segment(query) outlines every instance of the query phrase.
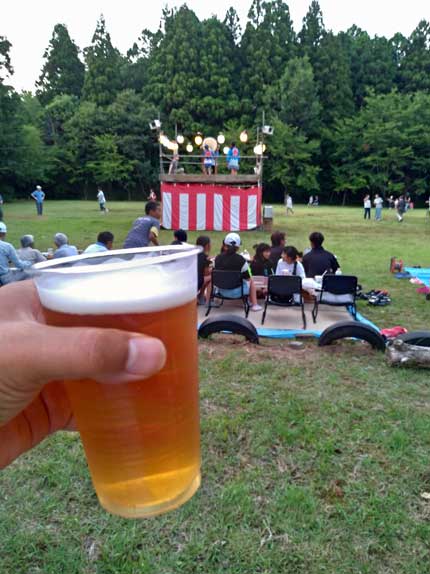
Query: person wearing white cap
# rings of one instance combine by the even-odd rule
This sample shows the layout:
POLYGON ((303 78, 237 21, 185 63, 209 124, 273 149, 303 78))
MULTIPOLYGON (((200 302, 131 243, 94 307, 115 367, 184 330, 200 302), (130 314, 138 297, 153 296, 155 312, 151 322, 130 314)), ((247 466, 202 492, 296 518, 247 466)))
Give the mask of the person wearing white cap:
POLYGON ((53 255, 53 258, 60 258, 78 255, 78 251, 76 247, 72 245, 69 245, 68 241, 68 237, 63 233, 56 233, 54 237, 54 243, 57 247, 57 248, 53 255))
MULTIPOLYGON (((262 307, 257 304, 257 299, 256 288, 252 280, 249 270, 249 264, 237 251, 241 244, 241 237, 235 232, 227 234, 224 240, 222 252, 215 259, 214 268, 218 270, 233 271, 241 271, 243 279, 243 290, 244 294, 249 296, 251 307, 251 311, 261 311, 262 307)), ((233 298, 240 298, 241 294, 241 288, 235 288, 237 289, 221 290, 222 295, 233 298)))
POLYGON ((33 235, 27 235, 21 236, 20 242, 22 247, 16 251, 20 259, 24 261, 29 261, 33 264, 41 262, 46 261, 46 257, 37 249, 34 248, 34 239, 33 235))
POLYGON ((31 197, 35 200, 36 203, 37 215, 41 216, 43 213, 43 203, 45 199, 45 194, 42 189, 40 185, 37 185, 35 190, 31 193, 31 197))
POLYGON ((13 245, 5 241, 4 241, 7 231, 6 225, 2 222, 0 222, 0 285, 5 285, 12 282, 22 280, 28 278, 23 271, 31 266, 31 262, 23 261, 19 258, 13 245), (10 269, 9 264, 13 265, 20 271, 16 272, 10 269))

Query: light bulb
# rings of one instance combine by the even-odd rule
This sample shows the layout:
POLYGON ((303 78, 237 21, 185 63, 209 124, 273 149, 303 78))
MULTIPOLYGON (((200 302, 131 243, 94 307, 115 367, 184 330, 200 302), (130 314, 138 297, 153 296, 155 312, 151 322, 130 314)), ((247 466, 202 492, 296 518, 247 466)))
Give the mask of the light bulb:
POLYGON ((248 134, 246 130, 245 130, 241 132, 240 136, 240 140, 242 143, 246 143, 248 140, 248 134))

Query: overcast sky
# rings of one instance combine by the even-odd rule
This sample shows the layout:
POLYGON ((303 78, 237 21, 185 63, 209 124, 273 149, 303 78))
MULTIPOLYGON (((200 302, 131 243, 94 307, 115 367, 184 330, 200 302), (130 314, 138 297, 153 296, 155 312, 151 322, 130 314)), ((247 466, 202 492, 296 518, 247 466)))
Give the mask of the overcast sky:
MULTIPOLYGON (((0 36, 6 36, 13 46, 11 59, 16 72, 10 81, 18 90, 24 89, 33 90, 42 65, 42 57, 56 23, 65 23, 72 37, 81 49, 90 44, 98 16, 103 13, 114 45, 124 53, 132 45, 144 28, 157 29, 165 1, 145 0, 12 0, 2 12, 0 23, 0 36)), ((347 30, 353 23, 372 34, 383 35, 390 37, 397 31, 409 35, 421 19, 430 20, 430 0, 320 0, 326 27, 334 31, 347 30)), ((214 15, 223 18, 227 9, 233 4, 244 24, 251 0, 188 0, 187 5, 194 10, 200 19, 214 15)), ((300 29, 302 20, 311 0, 290 0, 289 5, 296 30, 300 29)), ((171 0, 166 3, 171 7, 184 4, 184 0, 177 1, 171 0)))

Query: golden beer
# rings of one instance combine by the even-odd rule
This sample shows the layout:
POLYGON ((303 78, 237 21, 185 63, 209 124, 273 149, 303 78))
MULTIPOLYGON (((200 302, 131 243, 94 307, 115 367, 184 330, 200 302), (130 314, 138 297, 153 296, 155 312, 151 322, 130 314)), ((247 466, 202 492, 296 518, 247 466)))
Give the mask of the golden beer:
MULTIPOLYGON (((178 507, 192 496, 200 485, 200 457, 199 436, 196 293, 196 250, 180 251, 168 249, 166 255, 145 262, 129 271, 127 262, 118 262, 118 272, 110 262, 115 254, 92 256, 94 272, 86 270, 86 276, 75 263, 80 257, 68 258, 74 272, 67 275, 67 264, 56 278, 55 264, 41 264, 37 281, 47 324, 68 327, 85 326, 120 329, 133 332, 139 332, 161 339, 167 350, 166 366, 153 377, 140 381, 122 384, 103 384, 93 381, 67 382, 68 392, 86 454, 94 486, 102 506, 111 512, 126 517, 145 517, 161 513, 178 507), (91 283, 98 286, 96 300, 91 304, 91 283), (99 292, 103 280, 110 296, 99 292), (62 282, 67 301, 61 301, 60 291, 62 282), (43 286, 44 275, 48 275, 49 268, 53 274, 43 286), (55 294, 49 293, 57 281, 60 285, 55 294), (107 312, 106 300, 111 303, 112 312, 107 312), (107 261, 107 270, 103 271, 103 259, 107 261), (119 312, 127 307, 134 312, 119 312), (117 299, 114 292, 121 287, 117 299), (71 313, 74 303, 77 312, 71 313), (73 302, 73 291, 78 298, 73 302)), ((150 248, 136 251, 153 254, 154 250, 150 248)))

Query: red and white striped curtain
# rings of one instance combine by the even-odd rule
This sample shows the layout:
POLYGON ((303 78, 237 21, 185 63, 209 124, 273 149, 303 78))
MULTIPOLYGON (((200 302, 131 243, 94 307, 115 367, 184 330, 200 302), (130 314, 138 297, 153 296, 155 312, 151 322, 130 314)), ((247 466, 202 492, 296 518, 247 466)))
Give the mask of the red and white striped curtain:
POLYGON ((163 206, 163 215, 162 224, 164 228, 168 229, 234 231, 241 231, 254 229, 261 225, 261 209, 262 193, 260 187, 254 187, 241 189, 227 186, 195 184, 177 184, 161 183, 161 195, 163 206))

